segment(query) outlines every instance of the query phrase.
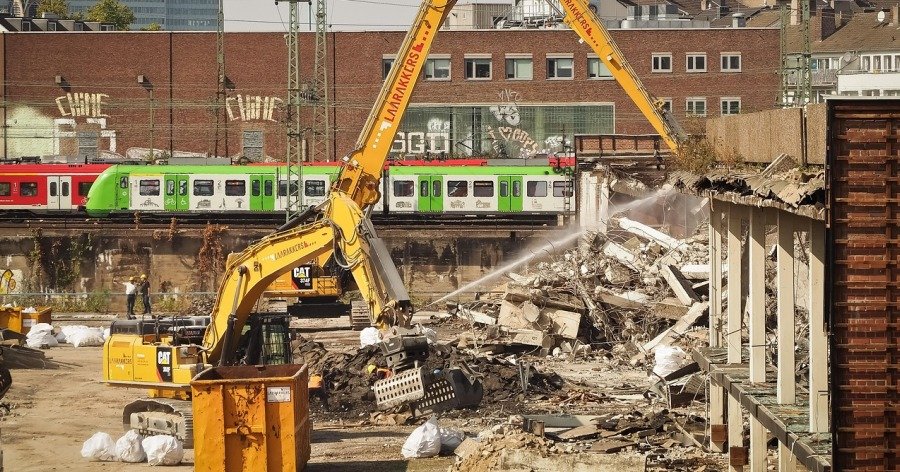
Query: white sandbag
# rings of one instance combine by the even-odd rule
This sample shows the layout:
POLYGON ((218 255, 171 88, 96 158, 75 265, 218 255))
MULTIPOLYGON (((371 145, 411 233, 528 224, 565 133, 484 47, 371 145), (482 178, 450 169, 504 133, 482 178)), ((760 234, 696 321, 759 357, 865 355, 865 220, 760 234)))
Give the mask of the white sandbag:
POLYGON ((368 327, 363 329, 360 333, 360 348, 365 347, 371 345, 377 344, 381 342, 381 333, 377 328, 373 327, 368 327))
POLYGON ((81 452, 82 457, 96 461, 113 461, 117 460, 116 451, 116 444, 110 435, 104 432, 98 432, 84 442, 81 452))
POLYGON ((37 313, 37 311, 33 306, 32 308, 31 306, 24 309, 23 309, 21 313, 26 314, 30 314, 37 313))
POLYGON ((183 445, 179 440, 172 436, 164 435, 157 435, 144 438, 141 443, 144 451, 146 453, 148 464, 153 465, 176 465, 180 463, 184 455, 183 445))
POLYGON ((48 334, 52 334, 53 328, 50 324, 44 323, 38 323, 31 326, 31 327, 26 337, 41 337, 48 334))
POLYGON ((58 345, 58 341, 52 332, 52 326, 46 323, 38 323, 31 327, 31 328, 26 336, 26 346, 35 349, 39 349, 43 346, 53 347, 58 345))
POLYGON ((679 347, 675 347, 664 345, 658 345, 655 350, 655 365, 652 372, 659 377, 664 377, 686 365, 689 361, 687 353, 679 347))
POLYGON ((100 346, 104 344, 103 332, 102 328, 94 328, 82 327, 82 328, 69 333, 67 336, 67 341, 75 347, 96 346, 100 346))
POLYGON ((133 429, 127 432, 115 442, 115 450, 117 457, 123 462, 136 463, 142 462, 147 458, 142 445, 143 436, 133 429))
POLYGON ((442 427, 439 426, 439 435, 441 443, 441 452, 448 454, 452 454, 456 449, 465 439, 465 434, 460 431, 442 427))
POLYGON ((424 458, 437 456, 441 450, 441 441, 438 423, 436 417, 432 416, 427 422, 413 431, 405 442, 402 448, 402 454, 404 458, 424 458))
POLYGON ((109 327, 107 327, 103 329, 103 337, 104 341, 108 340, 110 338, 111 334, 111 328, 109 327))

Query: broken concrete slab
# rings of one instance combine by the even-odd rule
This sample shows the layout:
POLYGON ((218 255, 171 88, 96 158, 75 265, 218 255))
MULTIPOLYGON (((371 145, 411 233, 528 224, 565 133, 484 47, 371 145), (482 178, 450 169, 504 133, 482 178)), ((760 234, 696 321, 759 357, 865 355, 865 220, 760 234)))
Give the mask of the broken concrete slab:
POLYGON ((698 302, 691 306, 687 313, 671 327, 661 333, 655 338, 642 346, 643 351, 649 352, 656 348, 659 344, 664 344, 675 336, 685 333, 697 320, 708 312, 708 302, 698 302))
POLYGON ((510 330, 512 344, 513 343, 522 344, 541 347, 545 348, 549 348, 553 346, 553 338, 542 331, 527 329, 510 330))
POLYGON ((556 437, 562 440, 571 440, 587 438, 598 435, 600 431, 595 423, 590 425, 580 426, 556 434, 556 437))
POLYGON ((690 307, 683 305, 677 298, 673 298, 666 298, 659 302, 653 305, 653 314, 658 317, 669 319, 676 321, 682 318, 688 311, 690 307))
POLYGON ((576 339, 578 334, 582 317, 581 313, 572 312, 559 309, 546 309, 541 312, 541 316, 547 318, 551 324, 551 333, 555 334, 567 339, 576 339))
POLYGON ((637 255, 623 246, 609 240, 603 247, 603 254, 614 259, 626 267, 636 272, 641 272, 643 265, 637 255))
POLYGON ((647 225, 623 217, 619 219, 619 227, 644 239, 652 241, 667 249, 672 250, 677 249, 684 244, 679 240, 670 236, 647 225))
POLYGON ((454 455, 455 455, 461 459, 465 459, 481 445, 481 442, 475 439, 467 437, 457 447, 454 451, 454 455))
POLYGON ((710 264, 685 264, 680 267, 681 274, 686 278, 693 280, 708 280, 710 275, 710 264))
POLYGON ((536 289, 534 294, 530 289, 519 285, 510 283, 508 284, 504 293, 503 300, 515 303, 520 303, 528 301, 533 303, 537 306, 543 308, 556 308, 570 311, 579 312, 585 308, 582 303, 577 304, 573 302, 549 297, 542 295, 536 289))
POLYGON ((589 449, 593 452, 604 453, 614 453, 619 452, 628 447, 636 445, 636 443, 632 441, 617 439, 600 439, 589 449))
POLYGON ((525 319, 523 311, 517 304, 504 300, 501 304, 499 315, 496 321, 500 325, 515 329, 533 329, 533 324, 525 319))
POLYGON ((693 289, 691 284, 681 273, 676 267, 669 265, 664 265, 661 269, 661 274, 668 284, 679 301, 688 307, 695 302, 699 302, 700 298, 693 289))
POLYGON ((530 301, 527 301, 522 304, 521 309, 522 315, 525 320, 530 323, 534 323, 538 321, 541 315, 541 311, 535 304, 530 301))

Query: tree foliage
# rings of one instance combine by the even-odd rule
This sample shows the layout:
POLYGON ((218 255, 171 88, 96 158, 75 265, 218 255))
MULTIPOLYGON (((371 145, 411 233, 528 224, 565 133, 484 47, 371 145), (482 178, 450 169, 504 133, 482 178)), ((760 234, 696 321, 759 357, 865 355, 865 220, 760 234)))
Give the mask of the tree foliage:
POLYGON ((56 15, 61 19, 67 19, 69 15, 68 3, 67 0, 41 0, 37 8, 37 15, 42 17, 44 13, 52 13, 56 15))
POLYGON ((86 20, 114 24, 117 30, 123 31, 129 30, 130 26, 135 20, 135 16, 132 10, 118 0, 100 0, 87 10, 86 20))
POLYGON ((162 25, 156 22, 153 22, 142 28, 140 29, 143 31, 162 31, 163 29, 162 25))

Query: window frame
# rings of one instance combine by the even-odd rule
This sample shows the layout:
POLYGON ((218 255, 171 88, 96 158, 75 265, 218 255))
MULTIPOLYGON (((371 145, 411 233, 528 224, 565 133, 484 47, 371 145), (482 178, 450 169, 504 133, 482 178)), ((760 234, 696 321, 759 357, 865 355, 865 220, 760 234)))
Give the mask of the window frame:
POLYGON ((686 97, 685 102, 685 115, 691 117, 704 117, 708 116, 708 103, 706 97, 686 97), (698 103, 702 102, 704 110, 703 114, 696 113, 696 107, 692 107, 691 102, 698 103), (694 109, 692 112, 692 108, 694 109))
POLYGON ((547 54, 545 63, 546 65, 546 75, 547 80, 574 80, 575 72, 575 64, 573 54, 547 54), (568 76, 561 76, 557 75, 560 69, 557 61, 561 60, 568 60, 571 65, 568 76), (554 75, 550 75, 552 70, 554 75), (550 67, 552 63, 554 67, 550 67))
POLYGON ((615 80, 612 73, 603 61, 595 54, 589 54, 587 57, 586 67, 588 80, 615 80), (599 68, 602 68, 609 72, 609 75, 603 75, 591 76, 592 72, 591 65, 595 60, 598 65, 598 74, 599 72, 599 68))
POLYGON ((393 65, 396 61, 396 55, 383 55, 381 61, 382 81, 385 81, 390 73, 393 65))
POLYGON ((393 197, 398 198, 408 198, 415 197, 416 186, 416 182, 413 180, 403 179, 405 180, 394 180, 392 186, 392 191, 393 197), (402 195, 398 190, 402 190, 407 184, 409 187, 409 192, 405 192, 404 191, 402 195))
POLYGON ((92 187, 93 182, 87 181, 83 181, 78 183, 77 195, 81 197, 87 197, 91 187, 92 187))
POLYGON ((139 196, 160 196, 162 192, 162 184, 159 179, 140 179, 138 182, 138 186, 139 196), (155 186, 155 193, 148 193, 144 188, 151 188, 155 186))
POLYGON ((490 81, 493 77, 493 66, 492 57, 489 55, 466 55, 464 58, 465 80, 480 81, 490 81), (477 69, 476 64, 480 61, 486 61, 488 68, 488 77, 475 77, 477 69), (470 77, 470 63, 472 66, 472 74, 470 77))
POLYGON ((685 67, 687 73, 706 73, 708 70, 708 63, 707 54, 704 52, 693 52, 689 53, 686 53, 686 60, 685 67), (703 62, 703 67, 701 68, 696 67, 696 58, 702 58, 703 62), (694 67, 692 67, 692 58, 694 63, 694 67))
POLYGON ((507 54, 504 59, 504 72, 506 80, 522 81, 533 80, 534 78, 534 65, 533 56, 530 54, 507 54), (531 65, 529 78, 524 77, 510 76, 510 64, 513 63, 513 73, 519 69, 515 65, 517 61, 528 61, 531 65))
POLYGON ((491 180, 474 180, 473 183, 472 196, 478 198, 493 198, 495 195, 495 182, 491 180), (479 190, 485 191, 483 190, 489 190, 489 194, 479 194, 479 190))
POLYGON ((720 72, 725 73, 738 73, 742 72, 742 68, 743 64, 741 52, 721 52, 720 55, 720 72), (738 59, 738 64, 737 68, 730 68, 730 59, 728 62, 728 68, 724 67, 726 58, 731 58, 736 56, 738 59))
POLYGON ((720 116, 727 116, 741 114, 742 108, 742 102, 740 97, 720 97, 720 116), (737 112, 733 113, 725 113, 726 109, 725 104, 728 102, 737 102, 737 112))
POLYGON ((565 198, 570 198, 574 196, 574 186, 571 180, 553 181, 552 189, 553 191, 553 197, 558 198, 562 197, 565 198))
POLYGON ((674 113, 674 102, 672 98, 670 97, 663 97, 657 99, 664 104, 668 104, 668 110, 666 110, 670 113, 674 113))
POLYGON ((225 182, 225 196, 230 197, 244 197, 247 193, 247 189, 246 180, 240 179, 226 179, 225 182), (239 189, 241 193, 230 193, 234 189, 239 189))
POLYGON ((210 179, 197 179, 192 182, 192 196, 205 197, 215 196, 215 184, 214 180, 210 179), (209 193, 198 193, 198 189, 203 188, 204 190, 207 186, 209 189, 209 193))
POLYGON ((668 53, 659 52, 661 53, 651 53, 651 73, 672 73, 674 68, 674 61, 672 53, 668 52, 668 53), (662 59, 668 59, 669 63, 669 68, 656 67, 657 58, 660 60, 660 67, 662 64, 662 59))
POLYGON ((427 58, 423 67, 423 76, 424 80, 433 81, 450 81, 452 77, 452 63, 450 55, 432 55, 427 58), (435 77, 433 73, 437 70, 433 66, 436 61, 446 61, 446 69, 447 73, 446 77, 435 77), (432 77, 429 77, 429 65, 432 65, 432 77))
POLYGON ((526 182, 526 196, 530 198, 542 198, 546 197, 549 193, 549 187, 547 181, 541 180, 531 180, 526 182), (530 184, 536 184, 533 186, 530 184))
POLYGON ((447 180, 447 188, 446 193, 448 198, 467 198, 469 195, 469 188, 467 180, 447 180), (457 192, 461 189, 465 192, 461 195, 456 195, 452 192, 457 192), (451 191, 451 185, 453 186, 451 191))
POLYGON ((10 182, 0 182, 0 197, 7 197, 12 195, 12 183, 10 182), (5 191, 3 190, 5 187, 5 191))

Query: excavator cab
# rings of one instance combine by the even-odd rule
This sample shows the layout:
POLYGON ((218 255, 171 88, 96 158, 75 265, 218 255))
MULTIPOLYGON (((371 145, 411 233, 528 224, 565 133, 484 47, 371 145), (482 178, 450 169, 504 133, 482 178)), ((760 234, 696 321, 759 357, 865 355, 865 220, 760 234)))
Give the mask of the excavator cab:
POLYGON ((251 316, 244 328, 239 342, 235 359, 237 364, 244 365, 280 365, 292 363, 292 354, 290 342, 289 323, 291 317, 282 313, 258 313, 251 316))

